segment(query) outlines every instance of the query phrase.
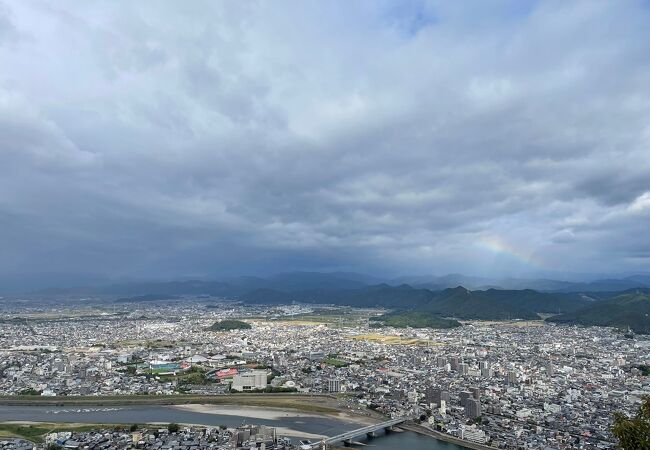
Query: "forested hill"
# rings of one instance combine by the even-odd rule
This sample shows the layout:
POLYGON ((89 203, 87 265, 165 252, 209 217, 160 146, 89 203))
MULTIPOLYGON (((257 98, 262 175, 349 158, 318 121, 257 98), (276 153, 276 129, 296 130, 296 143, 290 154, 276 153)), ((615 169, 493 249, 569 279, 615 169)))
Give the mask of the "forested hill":
POLYGON ((650 334, 650 294, 645 291, 640 290, 621 294, 609 299, 593 303, 584 308, 549 318, 548 320, 556 323, 575 324, 589 326, 606 326, 624 329, 631 328, 635 333, 650 334))
POLYGON ((351 290, 313 290, 293 292, 284 292, 268 289, 260 289, 243 296, 244 302, 260 304, 278 304, 295 302, 308 303, 323 303, 362 307, 384 307, 394 309, 419 311, 444 316, 468 319, 500 320, 505 319, 539 319, 538 313, 556 314, 560 311, 573 311, 588 304, 589 300, 579 294, 551 293, 543 293, 531 290, 501 290, 491 289, 484 291, 472 291, 459 287, 436 292, 426 289, 417 289, 407 285, 390 286, 384 284, 351 290))
POLYGON ((432 301, 435 297, 435 293, 426 289, 415 289, 408 285, 392 286, 383 284, 374 286, 370 286, 359 289, 320 289, 286 292, 270 289, 259 289, 243 296, 243 300, 248 303, 265 304, 279 304, 295 302, 308 303, 334 304, 358 307, 375 307, 398 308, 411 307, 432 301))
POLYGON ((538 313, 556 314, 560 311, 572 311, 582 307, 590 302, 580 294, 548 293, 543 293, 531 290, 502 290, 492 289, 471 291, 462 287, 447 289, 440 292, 428 303, 414 306, 414 309, 463 319, 481 319, 492 320, 515 319, 539 319, 538 313))

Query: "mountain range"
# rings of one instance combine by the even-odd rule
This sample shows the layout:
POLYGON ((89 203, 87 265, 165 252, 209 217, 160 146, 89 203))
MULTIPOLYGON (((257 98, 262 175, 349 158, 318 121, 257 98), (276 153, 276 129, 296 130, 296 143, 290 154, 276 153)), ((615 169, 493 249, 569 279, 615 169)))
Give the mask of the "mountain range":
POLYGON ((629 327, 638 333, 650 332, 650 320, 646 314, 650 313, 650 276, 640 275, 617 279, 605 279, 582 283, 538 279, 534 280, 515 279, 497 280, 459 275, 448 275, 444 277, 404 277, 383 282, 378 278, 352 273, 293 272, 265 278, 250 276, 232 277, 214 281, 192 280, 160 282, 133 282, 91 287, 41 290, 31 294, 42 298, 74 296, 95 296, 121 302, 138 302, 164 300, 182 301, 182 296, 203 296, 235 299, 249 304, 286 304, 291 302, 345 305, 359 307, 381 307, 392 310, 393 323, 399 313, 412 318, 419 314, 433 324, 439 318, 494 320, 515 319, 539 319, 540 315, 553 316, 552 322, 629 327), (448 286, 458 281, 464 285, 448 286))
MULTIPOLYGON (((40 295, 106 295, 131 296, 155 294, 187 295, 239 296, 257 289, 267 289, 288 292, 322 289, 326 290, 355 289, 371 286, 382 285, 394 286, 407 285, 417 288, 437 291, 462 286, 472 291, 493 289, 504 290, 518 290, 529 289, 542 292, 588 293, 611 292, 635 288, 650 288, 650 274, 640 274, 618 278, 602 278, 589 281, 565 281, 541 278, 492 278, 450 274, 443 276, 406 276, 395 278, 384 278, 349 272, 288 272, 267 277, 251 276, 227 277, 213 280, 137 281, 114 283, 97 283, 76 287, 40 289, 28 293, 40 295)), ((13 287, 3 282, 0 277, 0 296, 16 292, 13 287)), ((22 293, 29 292, 23 288, 22 293)))
POLYGON ((443 276, 406 276, 391 280, 391 284, 406 283, 418 287, 423 287, 435 290, 439 290, 460 285, 472 290, 483 290, 492 288, 517 290, 524 289, 530 289, 547 292, 586 292, 619 291, 639 287, 650 287, 650 275, 639 274, 618 278, 600 278, 589 281, 566 281, 543 278, 492 278, 468 276, 459 274, 450 274, 443 276))

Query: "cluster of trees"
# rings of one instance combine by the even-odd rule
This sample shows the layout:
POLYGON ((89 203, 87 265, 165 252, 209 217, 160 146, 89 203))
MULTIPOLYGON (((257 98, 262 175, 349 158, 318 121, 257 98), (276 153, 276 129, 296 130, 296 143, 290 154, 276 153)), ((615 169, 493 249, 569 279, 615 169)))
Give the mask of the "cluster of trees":
POLYGON ((452 328, 462 326, 459 322, 455 320, 443 318, 433 313, 417 311, 408 311, 404 312, 398 312, 386 314, 378 317, 370 318, 375 323, 370 326, 375 328, 379 326, 389 326, 397 328, 437 328, 441 329, 452 328))
POLYGON ((252 329, 251 325, 245 322, 237 320, 223 320, 214 323, 209 329, 211 331, 229 331, 239 329, 252 329))

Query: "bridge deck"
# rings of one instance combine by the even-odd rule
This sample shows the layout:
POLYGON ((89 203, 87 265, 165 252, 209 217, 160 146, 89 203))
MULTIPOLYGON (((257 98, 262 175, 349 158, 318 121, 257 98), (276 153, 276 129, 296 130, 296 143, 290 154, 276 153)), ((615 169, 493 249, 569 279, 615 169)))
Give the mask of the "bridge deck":
POLYGON ((338 442, 345 441, 364 434, 369 433, 400 424, 410 419, 406 417, 402 417, 400 418, 392 419, 384 422, 349 431, 338 435, 327 438, 313 445, 314 446, 320 445, 324 443, 329 445, 338 442))

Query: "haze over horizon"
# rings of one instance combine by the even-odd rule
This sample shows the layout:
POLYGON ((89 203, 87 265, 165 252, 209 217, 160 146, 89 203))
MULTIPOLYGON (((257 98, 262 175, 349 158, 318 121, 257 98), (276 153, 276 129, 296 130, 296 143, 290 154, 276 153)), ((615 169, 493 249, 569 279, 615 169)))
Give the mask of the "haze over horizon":
POLYGON ((0 281, 39 285, 118 279, 213 278, 238 274, 267 274, 291 271, 353 271, 386 276, 459 273, 492 277, 578 277, 582 274, 625 274, 650 272, 650 5, 644 1, 571 2, 506 0, 486 3, 418 1, 187 3, 34 1, 0 2, 0 281))

